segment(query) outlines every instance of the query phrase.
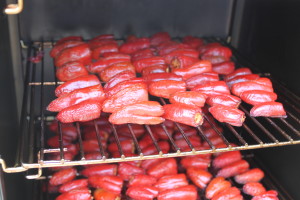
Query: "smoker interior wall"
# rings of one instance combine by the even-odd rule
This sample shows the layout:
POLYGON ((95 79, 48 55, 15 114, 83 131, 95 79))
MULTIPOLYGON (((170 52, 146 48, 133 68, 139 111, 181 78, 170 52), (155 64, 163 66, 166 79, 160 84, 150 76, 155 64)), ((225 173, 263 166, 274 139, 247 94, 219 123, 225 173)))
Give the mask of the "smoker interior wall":
POLYGON ((293 91, 300 95, 300 81, 299 77, 300 71, 300 58, 299 53, 300 39, 299 34, 300 36, 300 2, 292 0, 284 1, 286 0, 246 0, 243 12, 239 38, 239 44, 238 49, 248 58, 265 72, 270 72, 289 87, 293 91))
MULTIPOLYGON (((300 1, 258 0, 246 0, 243 12, 240 30, 238 50, 253 63, 265 72, 269 72, 282 82, 295 93, 300 94, 300 80, 299 76, 300 72, 300 58, 299 54, 300 38, 300 11, 300 1)), ((294 146, 282 147, 254 151, 260 156, 271 173, 275 176, 295 199, 300 199, 299 187, 300 183, 299 179, 300 175, 300 158, 299 156, 300 148, 299 144, 294 146)), ((284 131, 289 132, 289 130, 284 131)))
POLYGON ((185 1, 177 0, 141 0, 90 0, 86 1, 78 0, 53 0, 49 1, 43 0, 26 0, 23 11, 20 16, 20 20, 21 38, 26 41, 31 40, 37 41, 40 40, 54 40, 65 36, 74 35, 82 35, 86 40, 100 34, 113 33, 118 38, 122 38, 130 34, 134 34, 138 36, 148 36, 160 31, 167 31, 174 37, 181 37, 186 35, 205 36, 218 36, 223 37, 227 36, 229 29, 231 12, 233 0, 217 0, 213 1, 207 0, 189 0, 185 1))

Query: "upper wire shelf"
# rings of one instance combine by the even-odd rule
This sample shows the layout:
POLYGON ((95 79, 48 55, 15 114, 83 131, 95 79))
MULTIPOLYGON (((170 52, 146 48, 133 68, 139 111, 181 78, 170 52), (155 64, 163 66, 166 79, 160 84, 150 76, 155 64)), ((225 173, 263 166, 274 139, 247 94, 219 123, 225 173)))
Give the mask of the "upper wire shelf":
MULTIPOLYGON (((118 148, 118 152, 120 156, 114 158, 109 155, 101 142, 100 128, 94 120, 94 128, 97 135, 98 147, 103 158, 94 160, 87 160, 84 153, 82 143, 82 128, 80 123, 74 123, 78 134, 79 156, 74 160, 65 160, 65 154, 66 148, 63 144, 63 135, 61 129, 61 125, 59 122, 59 148, 53 149, 46 147, 47 131, 46 124, 55 118, 44 109, 54 97, 54 90, 56 86, 62 83, 57 81, 55 77, 55 68, 51 59, 48 55, 51 48, 50 43, 36 42, 27 48, 22 50, 27 52, 25 63, 26 67, 25 86, 21 124, 20 139, 15 167, 7 167, 4 160, 0 159, 3 170, 8 173, 20 172, 35 168, 39 171, 35 174, 25 176, 29 179, 34 179, 39 178, 42 174, 42 168, 70 166, 109 163, 130 161, 184 156, 240 150, 246 150, 280 146, 296 144, 300 144, 300 106, 298 97, 289 91, 282 85, 275 80, 268 74, 263 74, 272 80, 275 91, 278 95, 278 100, 282 102, 287 112, 287 118, 267 118, 263 117, 255 118, 251 117, 249 113, 249 106, 242 104, 239 108, 246 113, 246 120, 242 127, 234 127, 230 125, 213 121, 210 116, 204 116, 204 119, 219 136, 226 145, 225 147, 219 148, 214 145, 210 138, 205 135, 201 126, 196 127, 197 134, 208 144, 206 149, 197 150, 194 146, 181 125, 175 122, 175 125, 187 144, 188 150, 182 151, 177 145, 165 125, 161 125, 168 139, 171 149, 169 153, 164 153, 154 136, 150 125, 145 125, 144 127, 157 151, 151 155, 144 155, 139 144, 132 124, 126 124, 129 130, 136 149, 136 156, 126 157, 121 147, 119 134, 115 126, 111 124, 112 132, 118 148), (32 63, 28 61, 28 58, 35 55, 39 50, 43 51, 45 55, 40 63, 32 63), (59 155, 59 160, 50 160, 46 155, 55 153, 59 155), (221 125, 224 130, 222 133, 214 123, 221 125)), ((235 53, 234 62, 239 66, 245 66, 245 61, 235 53)), ((161 104, 166 104, 165 100, 160 98, 161 104)))

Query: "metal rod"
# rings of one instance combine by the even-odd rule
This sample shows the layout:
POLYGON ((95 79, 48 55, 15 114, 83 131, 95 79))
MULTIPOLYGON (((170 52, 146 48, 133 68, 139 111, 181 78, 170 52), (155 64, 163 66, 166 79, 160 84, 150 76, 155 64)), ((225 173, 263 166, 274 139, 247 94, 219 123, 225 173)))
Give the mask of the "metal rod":
MULTIPOLYGON (((40 153, 40 160, 42 161, 44 160, 44 156, 45 134, 45 127, 44 110, 44 58, 43 56, 41 63, 41 96, 40 100, 41 108, 40 106, 41 112, 40 111, 41 119, 41 133, 40 144, 41 148, 40 153)), ((41 51, 44 51, 44 46, 42 42, 41 51)))
POLYGON ((101 156, 102 154, 102 159, 104 159, 105 161, 106 157, 106 156, 103 145, 102 144, 102 138, 99 132, 98 126, 96 122, 96 120, 93 120, 94 125, 96 133, 98 143, 100 150, 101 156))
POLYGON ((247 142, 243 139, 235 129, 230 125, 226 123, 225 124, 225 125, 238 139, 244 146, 248 146, 247 142))
POLYGON ((162 152, 161 149, 158 144, 154 136, 153 135, 153 134, 149 126, 150 125, 145 125, 146 129, 150 136, 159 154, 163 153, 162 152))
POLYGON ((201 127, 199 126, 196 127, 201 138, 203 139, 209 144, 210 148, 214 150, 215 148, 215 147, 209 139, 204 133, 201 127))
POLYGON ((243 127, 252 137, 252 139, 253 137, 255 141, 256 140, 259 144, 263 144, 262 140, 259 139, 258 136, 256 136, 254 132, 247 126, 245 122, 243 123, 243 127))
POLYGON ((280 142, 264 127, 259 121, 254 118, 250 116, 250 114, 244 107, 240 105, 240 107, 239 107, 247 116, 249 118, 265 133, 273 142, 278 143, 280 142))
POLYGON ((142 156, 143 156, 143 154, 140 147, 137 139, 131 125, 129 124, 127 124, 129 130, 133 139, 135 145, 139 155, 142 156))
POLYGON ((161 125, 165 133, 168 137, 172 145, 176 151, 180 151, 180 149, 177 145, 169 132, 164 124, 162 123, 161 125))
POLYGON ((291 136, 290 136, 283 130, 272 120, 269 118, 264 118, 277 130, 278 130, 279 133, 284 136, 284 137, 292 142, 293 142, 293 140, 291 136))
POLYGON ((295 128, 294 126, 289 123, 284 119, 283 118, 279 118, 279 120, 285 124, 287 126, 296 134, 299 136, 300 136, 300 131, 295 128))
POLYGON ((76 122, 77 135, 78 135, 79 146, 80 152, 81 160, 85 160, 84 150, 83 148, 82 139, 80 127, 79 122, 76 122))
POLYGON ((118 137, 117 131, 116 130, 115 125, 112 124, 113 133, 118 147, 119 152, 121 157, 124 158, 125 155, 124 155, 121 145, 120 141, 118 137))

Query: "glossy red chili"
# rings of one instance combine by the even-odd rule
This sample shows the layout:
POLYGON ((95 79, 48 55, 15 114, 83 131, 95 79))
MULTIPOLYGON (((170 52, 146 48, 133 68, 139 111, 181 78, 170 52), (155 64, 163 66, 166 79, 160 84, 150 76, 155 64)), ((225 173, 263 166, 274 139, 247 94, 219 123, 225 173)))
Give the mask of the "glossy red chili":
MULTIPOLYGON (((170 139, 169 138, 165 132, 165 131, 161 125, 153 125, 155 126, 151 126, 151 129, 154 135, 155 135, 159 138, 158 139, 166 140, 170 139)), ((167 131, 170 134, 168 135, 172 135, 173 133, 173 129, 168 127, 166 127, 167 131)))
POLYGON ((252 200, 278 200, 280 199, 276 196, 278 195, 277 191, 273 190, 268 190, 270 191, 267 191, 263 193, 260 195, 253 197, 252 200))
POLYGON ((117 52, 105 52, 107 53, 103 53, 102 56, 102 57, 107 58, 105 57, 116 58, 122 59, 121 58, 130 60, 131 58, 131 56, 130 55, 117 52))
POLYGON ((158 179, 157 184, 156 182, 155 187, 161 192, 170 189, 172 189, 188 185, 188 183, 187 178, 185 174, 177 174, 173 175, 170 175, 164 176, 158 179))
POLYGON ((98 190, 97 188, 94 192, 94 195, 93 196, 95 200, 118 200, 120 199, 120 195, 114 193, 100 188, 98 190))
POLYGON ((164 72, 166 73, 156 73, 150 74, 142 78, 149 84, 151 84, 149 83, 165 80, 182 81, 182 77, 174 74, 172 73, 168 73, 164 72))
POLYGON ((157 50, 153 48, 144 48, 146 49, 141 49, 137 51, 132 54, 131 53, 132 62, 134 62, 138 60, 151 57, 155 56, 155 53, 153 53, 157 50))
MULTIPOLYGON (((189 138, 190 142, 197 151, 202 146, 200 137, 196 135, 197 136, 190 136, 189 138)), ((190 148, 188 144, 184 138, 180 138, 182 139, 177 139, 175 140, 175 144, 181 149, 186 149, 190 148)))
POLYGON ((218 64, 214 64, 212 68, 213 71, 219 73, 217 74, 227 75, 233 72, 235 68, 235 64, 233 62, 229 61, 225 62, 219 63, 218 64))
POLYGON ((218 47, 223 46, 221 44, 217 42, 212 42, 214 43, 209 43, 201 46, 198 48, 198 52, 199 51, 201 55, 210 48, 214 47, 218 47))
POLYGON ((60 39, 56 42, 55 46, 66 42, 69 41, 81 41, 84 39, 80 36, 66 36, 68 37, 64 37, 60 39))
POLYGON ((66 82, 61 85, 58 86, 55 90, 55 94, 58 98, 59 97, 66 94, 71 92, 77 89, 88 87, 96 85, 100 85, 100 82, 96 75, 88 75, 87 76, 83 76, 73 79, 70 81, 66 82))
POLYGON ((53 174, 49 181, 49 184, 54 186, 61 185, 68 182, 73 180, 76 176, 77 171, 76 170, 75 168, 67 168, 69 169, 64 169, 57 172, 53 174))
POLYGON ((235 181, 240 184, 245 184, 251 182, 258 182, 264 177, 264 173, 261 169, 257 168, 253 168, 255 169, 251 169, 245 172, 234 177, 235 181))
POLYGON ((62 193, 67 192, 73 190, 84 188, 88 187, 88 180, 86 179, 78 179, 76 180, 75 180, 68 182, 64 184, 59 187, 59 192, 62 193))
POLYGON ((93 49, 92 52, 92 59, 96 59, 94 60, 100 59, 98 58, 104 54, 102 53, 113 52, 118 52, 118 45, 115 43, 111 43, 107 44, 104 44, 100 46, 93 49))
MULTIPOLYGON (((180 162, 183 167, 186 168, 186 169, 191 167, 204 170, 208 170, 207 169, 210 165, 211 160, 209 158, 205 158, 197 156, 187 156, 189 157, 185 157, 181 159, 181 162, 180 162)), ((190 149, 189 150, 190 152, 190 149)))
POLYGON ((212 180, 208 185, 205 192, 205 195, 207 199, 211 199, 219 193, 231 187, 231 183, 228 181, 223 178, 225 177, 217 177, 213 179, 212 180))
POLYGON ((234 126, 242 126, 242 125, 245 120, 245 113, 240 110, 239 109, 221 105, 217 105, 209 108, 209 111, 213 116, 216 119, 220 122, 225 122, 230 124, 234 126))
MULTIPOLYGON (((142 148, 142 151, 144 155, 151 155, 159 153, 156 147, 153 143, 152 141, 151 143, 144 148, 142 148)), ((169 152, 170 148, 170 146, 168 142, 163 140, 162 140, 157 143, 160 148, 162 152, 163 153, 165 154, 169 152)))
POLYGON ((213 72, 208 72, 210 73, 204 73, 196 75, 191 77, 186 80, 186 84, 188 89, 193 89, 195 86, 200 85, 204 85, 210 82, 215 81, 219 81, 219 77, 217 73, 213 72))
POLYGON ((163 57, 155 56, 151 57, 138 60, 133 62, 133 64, 135 68, 138 73, 141 73, 144 68, 155 65, 165 65, 165 61, 163 57))
POLYGON ((209 61, 201 60, 191 65, 186 67, 187 68, 180 69, 176 69, 172 70, 173 73, 177 75, 182 76, 183 79, 186 80, 196 75, 201 74, 203 73, 212 71, 212 66, 210 62, 209 61))
POLYGON ((119 48, 119 51, 122 53, 131 54, 137 51, 138 50, 142 49, 147 48, 150 46, 150 42, 149 38, 138 38, 133 41, 123 43, 119 48))
POLYGON ((124 81, 126 81, 132 79, 136 77, 136 74, 134 72, 127 70, 125 71, 123 71, 117 74, 111 78, 110 79, 104 86, 104 90, 106 91, 107 90, 124 81))
POLYGON ((101 46, 106 45, 118 45, 117 41, 116 41, 112 39, 104 39, 100 40, 90 40, 88 43, 89 46, 91 50, 93 50, 101 46))
POLYGON ((114 95, 106 99, 103 103, 103 104, 102 108, 104 112, 116 112, 116 111, 124 106, 141 102, 146 101, 148 101, 148 93, 144 86, 140 84, 135 84, 130 87, 125 88, 114 95))
POLYGON ((243 189, 243 193, 253 196, 258 196, 266 192, 266 190, 264 186, 260 183, 256 182, 249 182, 244 185, 242 191, 243 189))
POLYGON ((79 45, 63 49, 55 58, 55 66, 60 67, 69 62, 76 61, 80 62, 84 65, 87 65, 91 63, 91 51, 89 48, 88 44, 82 44, 80 45, 79 45))
POLYGON ((164 32, 159 32, 151 36, 150 40, 150 44, 154 46, 156 46, 163 42, 171 40, 171 38, 169 34, 170 33, 164 32))
POLYGON ((258 104, 253 107, 250 111, 250 115, 253 117, 286 117, 286 113, 284 109, 282 104, 278 102, 266 102, 264 103, 258 104))
POLYGON ((112 56, 108 57, 100 58, 98 60, 94 62, 89 64, 87 68, 88 68, 89 72, 94 73, 99 73, 104 69, 109 66, 114 64, 126 62, 130 62, 130 58, 126 57, 119 57, 112 56))
POLYGON ((185 36, 183 39, 183 43, 186 44, 187 44, 191 47, 195 49, 197 49, 204 44, 204 43, 203 39, 194 37, 192 36, 185 36))
POLYGON ((162 160, 156 164, 148 168, 147 173, 147 174, 157 178, 163 177, 161 176, 172 175, 177 174, 177 164, 175 159, 173 158, 168 158, 163 160, 162 160))
POLYGON ((155 198, 158 194, 159 192, 157 188, 152 186, 131 186, 133 187, 129 187, 126 192, 126 195, 133 199, 146 200, 151 200, 155 198))
POLYGON ((186 90, 186 86, 185 82, 181 81, 169 80, 160 80, 162 81, 152 82, 149 86, 149 93, 154 96, 166 98, 169 98, 171 94, 172 94, 179 91, 184 91, 186 90))
POLYGON ((87 70, 83 64, 79 62, 69 62, 58 68, 56 72, 56 76, 60 81, 64 81, 65 82, 79 77, 88 75, 88 71, 87 70))
POLYGON ((273 88, 262 84, 257 83, 253 81, 245 81, 247 82, 242 82, 234 84, 231 89, 231 90, 234 95, 239 96, 244 92, 254 90, 258 90, 270 92, 273 92, 273 88))
POLYGON ((96 36, 89 41, 107 40, 111 40, 114 39, 114 35, 112 34, 102 34, 97 36, 96 36))
POLYGON ((216 176, 219 177, 219 176, 227 178, 240 174, 248 170, 249 168, 249 163, 247 161, 243 160, 239 160, 226 166, 219 170, 216 176))
MULTIPOLYGON (((97 151, 101 151, 100 150, 99 144, 97 139, 87 139, 89 140, 85 140, 82 142, 83 150, 86 153, 92 153, 97 151)), ((106 142, 105 140, 101 140, 101 142, 104 148, 106 148, 106 142)))
POLYGON ((238 97, 228 94, 222 94, 213 96, 207 98, 206 103, 211 106, 214 106, 221 105, 236 108, 240 105, 241 101, 242 100, 238 97))
POLYGON ((180 43, 174 42, 176 43, 170 43, 166 45, 164 45, 160 48, 158 48, 158 54, 162 56, 165 56, 170 53, 177 50, 189 50, 193 49, 186 44, 180 43))
POLYGON ((135 84, 139 84, 145 88, 146 90, 147 88, 147 86, 145 82, 142 78, 132 78, 128 80, 126 80, 116 84, 115 86, 108 88, 109 89, 104 88, 105 90, 106 97, 108 97, 112 96, 125 88, 130 87, 135 84))
POLYGON ((67 41, 57 44, 51 49, 50 54, 51 57, 54 58, 60 53, 63 49, 72 47, 83 44, 85 43, 83 41, 75 40, 69 40, 71 41, 67 41))
POLYGON ((175 199, 180 200, 196 200, 198 195, 196 187, 193 185, 188 185, 186 186, 185 186, 177 188, 166 190, 160 193, 159 194, 157 198, 159 200, 171 200, 175 199))
POLYGON ((63 123, 80 122, 85 121, 89 121, 100 117, 101 111, 101 102, 100 102, 97 100, 86 100, 77 104, 66 108, 60 111, 57 116, 57 119, 63 123))
POLYGON ((116 175, 117 173, 117 165, 113 164, 100 164, 102 165, 97 165, 90 167, 87 168, 81 171, 81 175, 88 177, 96 175, 116 175))
POLYGON ((231 88, 234 84, 242 82, 255 80, 259 78, 259 75, 255 74, 248 74, 246 75, 240 75, 233 78, 228 81, 226 81, 227 85, 231 88))
POLYGON ((183 55, 192 57, 197 58, 199 57, 199 52, 193 49, 178 49, 176 50, 175 50, 169 53, 164 56, 165 58, 166 63, 169 64, 170 64, 173 58, 179 56, 179 55, 183 55))
POLYGON ((252 74, 252 71, 248 68, 239 68, 237 69, 233 72, 227 75, 225 80, 227 81, 231 80, 236 77, 238 76, 252 74))
POLYGON ((183 104, 169 104, 163 106, 165 112, 163 116, 164 118, 177 122, 195 127, 202 124, 203 123, 203 119, 202 112, 200 108, 196 106, 187 105, 183 104))
MULTIPOLYGON (((136 137, 140 137, 140 136, 144 135, 145 131, 145 130, 144 126, 136 124, 131 124, 131 126, 130 126, 134 133, 136 137)), ((131 137, 131 133, 130 130, 127 125, 123 125, 125 126, 121 126, 117 127, 117 131, 120 135, 129 136, 131 137)))
POLYGON ((204 189, 210 181, 212 177, 212 174, 211 174, 205 170, 200 169, 192 167, 188 167, 190 168, 187 168, 187 174, 188 176, 192 181, 195 185, 201 189, 204 189))
POLYGON ((101 188, 105 190, 110 191, 117 194, 120 194, 123 186, 123 181, 120 177, 116 176, 112 176, 104 175, 106 176, 93 175, 95 176, 91 176, 88 178, 89 184, 90 186, 94 188, 101 188))
POLYGON ((272 102, 276 100, 278 95, 272 92, 263 91, 259 90, 250 90, 252 91, 247 91, 243 92, 240 96, 243 101, 247 103, 252 105, 256 105, 267 102, 272 102))
POLYGON ((205 103, 206 99, 206 95, 203 94, 199 92, 195 91, 186 91, 182 92, 178 92, 171 94, 169 99, 170 103, 176 104, 174 103, 180 103, 184 104, 197 106, 199 107, 203 107, 205 103))
POLYGON ((171 69, 181 69, 189 66, 199 61, 199 59, 197 58, 183 55, 179 55, 179 56, 174 57, 171 61, 170 65, 171 69))
POLYGON ((242 160, 242 156, 240 152, 241 151, 231 151, 229 152, 225 152, 215 158, 214 159, 212 163, 213 167, 216 168, 222 168, 237 161, 242 160))
POLYGON ((105 99, 105 95, 104 93, 101 85, 97 85, 89 87, 78 89, 65 95, 58 98, 53 101, 48 105, 47 110, 54 112, 58 112, 66 108, 77 104, 83 101, 88 100, 96 100, 100 102, 101 103, 105 99))
POLYGON ((157 179, 155 177, 143 174, 138 174, 140 175, 135 175, 131 177, 130 177, 128 185, 129 187, 134 186, 150 186, 154 185, 157 181, 157 179))
POLYGON ((151 74, 156 73, 163 73, 167 72, 168 69, 166 65, 152 65, 154 66, 150 66, 143 69, 141 73, 143 77, 146 77, 151 74))
POLYGON ((212 47, 206 50, 202 55, 203 56, 221 56, 226 58, 230 58, 232 55, 232 54, 231 50, 227 47, 221 46, 217 46, 219 47, 212 47))
POLYGON ((230 94, 230 91, 228 87, 224 81, 212 81, 214 82, 209 82, 205 84, 201 85, 199 85, 193 88, 192 91, 197 91, 202 93, 208 96, 208 97, 212 97, 216 95, 225 94, 230 94))
POLYGON ((120 73, 124 71, 130 71, 134 73, 135 73, 135 69, 131 63, 129 62, 121 62, 123 63, 119 63, 113 64, 109 66, 104 69, 99 73, 100 77, 103 82, 108 82, 111 78, 120 73))
POLYGON ((58 200, 75 200, 73 199, 80 200, 90 200, 92 197, 90 193, 90 190, 88 188, 84 188, 82 189, 72 190, 64 193, 60 195, 55 199, 58 200))
POLYGON ((228 188, 220 192, 213 197, 212 200, 226 200, 224 199, 229 200, 242 200, 244 199, 242 195, 241 194, 240 190, 236 187, 232 187, 228 188))

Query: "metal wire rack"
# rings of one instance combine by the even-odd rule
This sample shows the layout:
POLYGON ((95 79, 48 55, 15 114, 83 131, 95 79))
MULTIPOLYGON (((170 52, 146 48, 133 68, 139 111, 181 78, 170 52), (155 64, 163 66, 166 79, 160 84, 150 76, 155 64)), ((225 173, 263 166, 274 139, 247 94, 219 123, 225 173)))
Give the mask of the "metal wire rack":
MULTIPOLYGON (((46 124, 54 119, 53 113, 50 113, 45 109, 49 102, 54 99, 54 89, 62 82, 58 82, 55 76, 55 68, 52 60, 48 55, 53 43, 45 42, 37 42, 28 45, 24 61, 26 67, 25 84, 21 125, 21 129, 19 137, 18 153, 16 159, 16 163, 14 167, 7 167, 4 160, 0 159, 4 172, 11 173, 27 171, 31 169, 38 169, 33 175, 27 175, 27 179, 36 179, 40 177, 42 173, 42 168, 83 165, 119 162, 150 159, 185 156, 229 151, 254 149, 272 147, 296 144, 300 144, 300 99, 267 73, 262 76, 267 76, 272 80, 275 91, 278 95, 278 100, 283 103, 287 113, 288 118, 267 118, 263 117, 255 118, 251 117, 249 113, 249 106, 242 104, 239 108, 245 112, 247 118, 242 127, 234 127, 228 124, 222 124, 213 121, 210 116, 204 116, 204 119, 219 136, 227 147, 217 148, 209 138, 205 135, 201 126, 196 127, 199 136, 208 143, 208 149, 197 150, 194 146, 184 130, 179 123, 174 123, 190 149, 183 151, 176 145, 172 136, 164 124, 161 125, 168 139, 171 149, 169 153, 164 153, 155 138, 149 125, 145 125, 146 134, 149 135, 158 153, 150 155, 144 155, 131 124, 127 124, 131 136, 135 146, 137 156, 126 157, 122 149, 117 127, 111 124, 112 132, 118 148, 119 157, 112 158, 107 152, 101 141, 100 127, 94 122, 94 128, 96 133, 99 148, 102 158, 94 160, 87 160, 83 149, 82 128, 80 123, 74 123, 77 130, 79 149, 79 156, 74 160, 66 160, 65 155, 66 149, 63 143, 62 125, 58 122, 59 148, 52 149, 46 147, 45 142, 48 136, 47 131, 46 124), (31 56, 35 56, 38 51, 43 51, 45 55, 40 63, 33 63, 28 60, 31 56), (60 160, 49 160, 47 154, 59 154, 60 160), (215 124, 217 124, 223 127, 224 131, 222 133, 215 124), (236 146, 232 145, 233 142, 236 146)), ((245 65, 242 58, 235 56, 234 61, 239 65, 245 65)), ((165 100, 161 98, 160 103, 165 104, 165 100)))

